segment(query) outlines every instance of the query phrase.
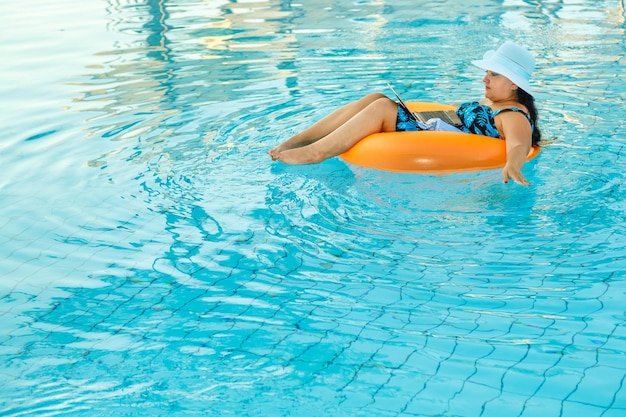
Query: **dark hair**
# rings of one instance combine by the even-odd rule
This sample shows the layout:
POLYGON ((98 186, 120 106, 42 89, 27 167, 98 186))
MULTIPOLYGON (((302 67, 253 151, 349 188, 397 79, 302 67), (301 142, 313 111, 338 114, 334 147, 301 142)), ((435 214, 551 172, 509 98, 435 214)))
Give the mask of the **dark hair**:
POLYGON ((541 139, 541 134, 540 130, 538 126, 538 113, 535 105, 533 96, 528 93, 519 87, 517 90, 517 99, 519 103, 523 105, 528 109, 530 118, 533 124, 532 143, 533 147, 537 145, 541 139))

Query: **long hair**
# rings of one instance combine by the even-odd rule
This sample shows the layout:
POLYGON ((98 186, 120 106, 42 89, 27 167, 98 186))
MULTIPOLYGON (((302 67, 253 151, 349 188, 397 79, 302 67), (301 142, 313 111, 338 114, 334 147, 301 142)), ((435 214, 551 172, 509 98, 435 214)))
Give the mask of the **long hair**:
POLYGON ((533 96, 528 93, 519 87, 517 90, 517 99, 519 103, 523 105, 528 109, 530 118, 532 122, 533 126, 532 139, 532 145, 534 146, 538 145, 538 144, 541 139, 541 134, 540 130, 538 126, 538 113, 535 104, 533 96))

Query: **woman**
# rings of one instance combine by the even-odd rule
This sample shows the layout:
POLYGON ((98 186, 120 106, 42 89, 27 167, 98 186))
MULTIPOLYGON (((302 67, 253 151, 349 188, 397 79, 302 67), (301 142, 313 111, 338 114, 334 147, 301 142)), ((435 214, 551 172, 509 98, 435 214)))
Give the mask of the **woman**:
MULTIPOLYGON (((541 136, 537 123, 537 113, 529 81, 535 64, 534 58, 526 49, 512 42, 507 42, 495 51, 486 52, 482 60, 471 62, 476 66, 487 71, 483 81, 485 85, 485 97, 482 101, 465 103, 458 106, 456 111, 463 123, 461 131, 505 139, 506 143, 506 163, 502 171, 502 178, 506 184, 510 178, 520 185, 529 185, 521 171, 531 147, 539 143, 541 136)), ((337 110, 304 131, 294 136, 268 152, 272 159, 289 164, 301 164, 316 163, 345 152, 365 137, 373 133, 433 129, 409 119, 406 113, 392 100, 380 93, 372 93, 337 110)))

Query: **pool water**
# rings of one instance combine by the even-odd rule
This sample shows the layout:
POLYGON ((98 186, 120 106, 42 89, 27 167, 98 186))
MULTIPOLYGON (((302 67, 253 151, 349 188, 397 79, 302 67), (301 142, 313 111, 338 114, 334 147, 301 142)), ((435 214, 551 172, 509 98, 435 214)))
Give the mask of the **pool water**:
POLYGON ((433 416, 557 416, 614 417, 626 415, 626 85, 626 14, 624 0, 357 1, 111 0, 101 1, 29 0, 0 4, 1 101, 0 182, 0 415, 433 416), (481 72, 468 64, 508 38, 527 46, 537 55, 536 94, 545 146, 540 156, 523 167, 531 187, 502 184, 499 170, 437 176, 392 173, 356 167, 336 158, 311 166, 287 166, 271 162, 266 151, 341 105, 372 91, 387 92, 387 82, 412 101, 458 102, 482 98, 481 72))

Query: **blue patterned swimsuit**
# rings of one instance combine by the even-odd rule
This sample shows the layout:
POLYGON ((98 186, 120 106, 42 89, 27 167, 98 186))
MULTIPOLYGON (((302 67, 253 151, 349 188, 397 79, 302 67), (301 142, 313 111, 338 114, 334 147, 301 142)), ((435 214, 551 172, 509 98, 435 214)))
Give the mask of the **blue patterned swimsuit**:
MULTIPOLYGON (((529 121, 533 130, 534 127, 529 115, 521 109, 516 107, 498 110, 494 112, 489 106, 482 105, 478 102, 467 102, 458 106, 456 113, 464 124, 458 128, 465 133, 470 133, 497 138, 501 138, 494 120, 499 113, 510 111, 522 113, 529 121)), ((396 131, 411 131, 424 130, 424 126, 419 126, 416 122, 409 118, 408 114, 399 106, 396 125, 396 131)))

